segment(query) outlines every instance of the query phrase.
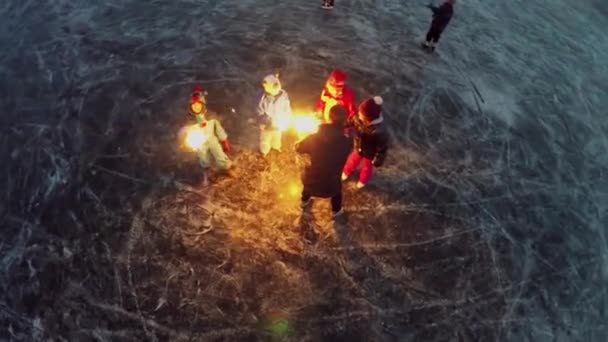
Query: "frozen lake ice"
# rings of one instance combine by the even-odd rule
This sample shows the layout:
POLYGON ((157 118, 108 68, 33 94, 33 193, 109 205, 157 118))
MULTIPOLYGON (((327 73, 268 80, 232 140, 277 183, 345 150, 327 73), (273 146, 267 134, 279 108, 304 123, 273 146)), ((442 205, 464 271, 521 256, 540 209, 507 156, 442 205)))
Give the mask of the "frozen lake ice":
POLYGON ((338 0, 334 11, 322 12, 317 1, 224 0, 134 1, 8 1, 0 5, 0 76, 1 180, 0 285, 0 338, 18 340, 267 340, 273 337, 296 341, 606 341, 608 250, 606 235, 608 204, 608 124, 604 108, 608 107, 608 6, 604 1, 464 0, 457 3, 454 17, 433 56, 418 49, 431 17, 424 1, 370 0, 338 0), (347 184, 344 202, 350 218, 345 225, 331 226, 325 204, 315 204, 313 222, 299 217, 297 186, 301 161, 288 151, 263 165, 254 157, 256 131, 247 123, 261 90, 260 81, 267 72, 278 71, 297 111, 311 110, 331 68, 344 68, 358 100, 381 94, 394 143, 370 190, 358 194, 347 184), (176 147, 175 134, 185 119, 187 98, 194 84, 207 88, 211 109, 217 112, 237 148, 238 178, 217 180, 210 187, 176 186, 197 177, 196 165, 176 147), (312 247, 302 243, 297 229, 314 225, 322 238, 312 247))

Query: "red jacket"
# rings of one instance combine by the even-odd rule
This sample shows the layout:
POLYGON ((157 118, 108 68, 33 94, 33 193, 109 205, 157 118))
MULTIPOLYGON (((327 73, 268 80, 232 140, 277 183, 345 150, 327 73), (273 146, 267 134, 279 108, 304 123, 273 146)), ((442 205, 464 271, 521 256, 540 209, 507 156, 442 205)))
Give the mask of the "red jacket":
POLYGON ((348 119, 356 115, 356 109, 353 91, 346 85, 343 90, 342 96, 335 98, 329 94, 325 87, 323 90, 320 98, 317 103, 316 108, 317 112, 321 112, 323 119, 327 121, 328 120, 329 110, 332 106, 337 104, 345 107, 348 113, 348 119), (334 102, 333 105, 326 106, 328 102, 334 102))

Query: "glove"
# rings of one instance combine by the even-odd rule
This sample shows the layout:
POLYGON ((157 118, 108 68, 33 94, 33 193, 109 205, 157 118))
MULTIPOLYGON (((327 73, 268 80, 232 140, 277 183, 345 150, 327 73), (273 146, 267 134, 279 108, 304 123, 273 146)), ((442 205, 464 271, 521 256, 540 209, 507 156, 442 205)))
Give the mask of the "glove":
POLYGON ((383 163, 384 162, 376 158, 374 158, 374 160, 372 162, 373 166, 376 167, 381 167, 383 163))
POLYGON ((229 139, 227 139, 220 142, 222 146, 222 148, 225 153, 229 153, 231 150, 231 146, 228 140, 229 139))

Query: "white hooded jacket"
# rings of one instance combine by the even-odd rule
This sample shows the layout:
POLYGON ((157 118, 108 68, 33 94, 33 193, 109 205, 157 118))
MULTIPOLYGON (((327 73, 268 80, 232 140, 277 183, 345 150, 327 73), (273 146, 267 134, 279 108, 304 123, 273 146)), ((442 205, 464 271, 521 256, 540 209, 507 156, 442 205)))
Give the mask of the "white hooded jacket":
POLYGON ((292 113, 288 94, 285 90, 281 89, 279 93, 275 96, 264 93, 259 102, 257 110, 261 122, 270 123, 275 129, 280 118, 288 118, 292 116, 292 113))

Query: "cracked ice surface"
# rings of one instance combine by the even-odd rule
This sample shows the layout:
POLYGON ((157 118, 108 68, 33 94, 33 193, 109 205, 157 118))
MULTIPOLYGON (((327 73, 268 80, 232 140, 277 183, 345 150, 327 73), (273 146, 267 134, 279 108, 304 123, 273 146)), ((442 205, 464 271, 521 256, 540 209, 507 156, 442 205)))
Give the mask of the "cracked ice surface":
POLYGON ((605 341, 608 269, 606 232, 608 199, 605 108, 608 104, 608 42, 603 29, 608 23, 606 4, 600 1, 461 1, 435 55, 427 55, 417 48, 431 14, 418 1, 338 1, 334 12, 320 12, 316 2, 259 0, 187 1, 8 1, 0 4, 0 66, 1 180, 0 285, 0 338, 18 340, 267 340, 269 322, 281 317, 290 323, 284 340, 331 341, 605 341), (382 94, 394 144, 385 168, 380 169, 370 189, 359 194, 347 183, 345 193, 348 223, 331 225, 324 201, 314 204, 313 217, 300 217, 297 194, 303 160, 288 150, 263 164, 254 155, 256 132, 247 122, 260 91, 259 81, 265 73, 278 70, 297 110, 309 110, 319 93, 326 75, 333 66, 347 70, 358 99, 382 94), (239 166, 236 179, 214 179, 207 189, 196 183, 198 169, 191 156, 176 148, 175 133, 183 122, 187 96, 193 84, 202 84, 209 92, 210 107, 218 113, 237 148, 234 157, 239 166), (304 244, 299 232, 312 226, 320 233, 315 247, 304 244))

